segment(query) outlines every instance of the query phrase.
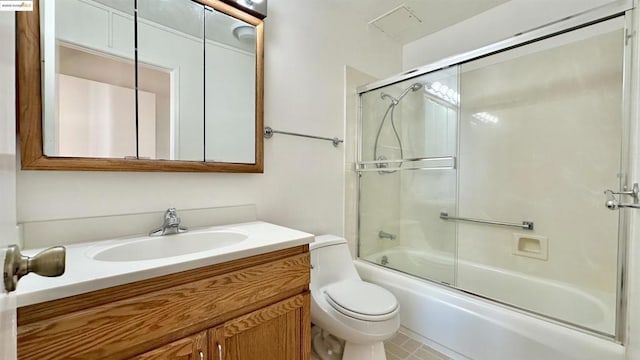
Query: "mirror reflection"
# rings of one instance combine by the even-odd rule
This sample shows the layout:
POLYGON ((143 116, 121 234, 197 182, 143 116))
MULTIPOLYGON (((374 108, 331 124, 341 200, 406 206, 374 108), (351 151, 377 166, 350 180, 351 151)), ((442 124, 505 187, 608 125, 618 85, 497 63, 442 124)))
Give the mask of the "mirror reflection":
POLYGON ((134 35, 132 26, 119 27, 119 36, 111 36, 109 20, 114 23, 133 16, 133 3, 116 10, 99 3, 88 4, 82 1, 62 1, 42 1, 42 42, 44 57, 43 117, 44 153, 50 156, 83 157, 116 157, 136 157, 135 75, 134 50, 131 39, 134 35))
POLYGON ((254 26, 190 0, 138 0, 137 25, 134 19, 134 0, 59 0, 42 2, 41 31, 44 60, 44 99, 53 99, 43 104, 43 135, 45 155, 55 157, 152 159, 244 163, 256 163, 256 30, 254 26))
POLYGON ((153 73, 139 74, 138 80, 140 88, 156 89, 165 95, 159 100, 161 112, 157 118, 154 132, 139 132, 140 142, 155 143, 156 152, 148 155, 152 159, 168 159, 198 161, 203 161, 204 137, 204 78, 205 74, 203 49, 204 29, 204 6, 189 0, 177 0, 159 2, 155 0, 138 0, 138 61, 143 64, 147 64, 168 75, 171 80, 167 83, 158 83, 158 78, 153 73))
POLYGON ((256 28, 223 13, 213 11, 205 11, 206 42, 205 51, 206 86, 205 91, 207 100, 205 104, 205 161, 226 161, 244 163, 255 163, 255 153, 252 146, 255 142, 255 124, 253 120, 255 112, 256 82, 255 71, 250 71, 256 64, 256 28))

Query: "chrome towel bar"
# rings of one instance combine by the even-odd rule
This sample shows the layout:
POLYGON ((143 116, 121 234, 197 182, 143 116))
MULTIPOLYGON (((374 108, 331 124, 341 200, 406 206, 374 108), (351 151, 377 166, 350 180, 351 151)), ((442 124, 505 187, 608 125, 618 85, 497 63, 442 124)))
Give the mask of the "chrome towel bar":
POLYGON ((332 141, 334 147, 339 147, 337 146, 341 143, 345 141, 340 139, 336 137, 332 138, 310 135, 284 131, 274 130, 270 127, 264 127, 264 137, 268 139, 272 137, 274 133, 275 134, 281 134, 309 138, 323 140, 332 141))
POLYGON ((458 217, 453 217, 449 216, 447 212, 440 212, 440 218, 444 220, 449 220, 464 221, 485 224, 504 226, 520 228, 526 230, 534 230, 534 222, 524 221, 520 224, 516 223, 502 222, 487 220, 474 219, 470 218, 458 217))

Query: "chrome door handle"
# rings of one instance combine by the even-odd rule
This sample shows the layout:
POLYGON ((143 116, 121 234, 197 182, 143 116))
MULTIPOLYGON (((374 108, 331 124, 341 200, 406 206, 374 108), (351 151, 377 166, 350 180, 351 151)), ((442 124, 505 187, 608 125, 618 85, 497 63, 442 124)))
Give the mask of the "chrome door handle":
POLYGON ((204 353, 201 351, 199 351, 199 356, 200 360, 205 360, 204 357, 204 353))
POLYGON ((65 267, 66 249, 61 246, 53 247, 45 250, 31 257, 22 255, 18 246, 14 245, 10 245, 7 249, 4 265, 4 276, 5 289, 9 292, 14 291, 20 278, 32 272, 42 276, 53 277, 61 276, 65 271, 65 267))
POLYGON ((607 199, 604 206, 611 210, 616 210, 620 208, 631 208, 640 209, 640 205, 637 200, 638 200, 638 194, 637 192, 638 188, 638 184, 634 182, 633 190, 629 191, 615 192, 611 190, 605 190, 604 193, 607 197, 607 199), (634 203, 621 203, 613 194, 626 195, 631 195, 634 199, 634 203))
POLYGON ((611 198, 613 198, 613 195, 627 195, 632 197, 633 199, 633 204, 637 204, 640 203, 640 187, 638 183, 634 183, 631 189, 629 190, 626 185, 624 186, 622 191, 616 192, 612 190, 605 190, 605 194, 609 196, 611 198))
POLYGON ((223 355, 222 346, 219 342, 217 345, 218 349, 218 360, 223 360, 223 355))
POLYGON ((629 208, 640 209, 640 204, 634 204, 620 203, 616 200, 614 199, 612 200, 607 200, 605 204, 606 207, 611 210, 616 210, 620 208, 629 208))

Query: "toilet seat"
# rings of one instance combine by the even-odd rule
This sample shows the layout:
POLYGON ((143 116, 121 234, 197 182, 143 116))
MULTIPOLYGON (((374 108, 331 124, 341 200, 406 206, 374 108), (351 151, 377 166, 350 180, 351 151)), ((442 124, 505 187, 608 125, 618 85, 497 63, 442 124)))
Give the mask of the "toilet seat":
POLYGON ((398 304, 394 295, 387 290, 379 286, 359 280, 347 280, 328 285, 323 291, 327 301, 334 309, 347 316, 357 319, 367 321, 382 321, 390 319, 396 315, 398 308, 398 304))

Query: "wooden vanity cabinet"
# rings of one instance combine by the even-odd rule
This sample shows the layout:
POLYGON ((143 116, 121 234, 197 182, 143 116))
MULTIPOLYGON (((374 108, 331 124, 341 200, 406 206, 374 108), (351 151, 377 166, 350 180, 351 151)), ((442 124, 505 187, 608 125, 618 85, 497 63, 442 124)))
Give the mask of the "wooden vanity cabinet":
POLYGON ((156 349, 149 351, 137 356, 133 357, 132 360, 201 360, 209 359, 207 350, 208 338, 208 334, 206 330, 197 334, 173 342, 156 349))
POLYGON ((67 359, 206 360, 310 360, 310 296, 309 292, 310 268, 308 245, 296 247, 127 284, 66 298, 18 308, 18 359, 23 360, 67 359))
POLYGON ((305 328, 306 324, 310 324, 309 311, 303 310, 308 306, 309 294, 296 296, 227 322, 219 327, 209 330, 209 343, 210 359, 217 360, 234 360, 249 359, 272 360, 306 358, 300 353, 300 349, 310 349, 310 337, 298 336, 302 332, 311 331, 305 328))

